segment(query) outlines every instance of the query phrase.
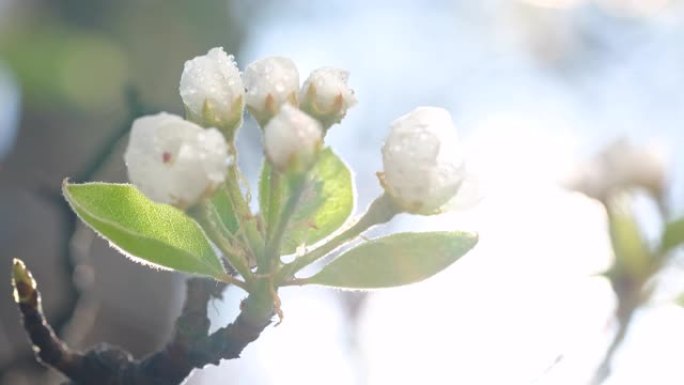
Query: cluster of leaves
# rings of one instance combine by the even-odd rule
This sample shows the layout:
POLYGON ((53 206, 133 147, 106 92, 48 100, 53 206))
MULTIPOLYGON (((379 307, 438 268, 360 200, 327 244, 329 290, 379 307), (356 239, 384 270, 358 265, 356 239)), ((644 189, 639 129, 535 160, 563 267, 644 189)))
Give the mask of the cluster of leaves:
MULTIPOLYGON (((344 252, 312 277, 297 280, 293 274, 306 265, 319 259, 343 244, 368 227, 368 223, 361 224, 333 239, 328 238, 345 224, 353 212, 355 195, 351 173, 343 161, 327 147, 320 154, 316 163, 306 176, 286 226, 278 256, 298 253, 293 263, 283 264, 278 257, 276 273, 285 271, 277 285, 310 283, 341 288, 362 289, 398 286, 413 283, 429 277, 450 265, 475 245, 477 238, 473 233, 457 232, 404 233, 365 242, 344 252), (297 249, 303 245, 311 245, 327 241, 308 253, 302 253, 297 249), (314 253, 316 258, 306 257, 314 253)), ((196 221, 194 217, 169 205, 152 202, 132 185, 101 183, 72 184, 67 182, 63 187, 64 195, 80 218, 89 226, 127 256, 150 265, 213 278, 222 281, 230 279, 213 244, 238 237, 251 218, 243 218, 236 211, 228 193, 222 188, 204 205, 218 221, 196 221), (210 235, 217 231, 221 232, 216 239, 210 235)), ((264 162, 259 188, 260 213, 255 216, 263 239, 269 239, 268 223, 277 223, 269 218, 283 216, 284 206, 296 192, 292 191, 294 184, 274 173, 268 163, 264 162)), ((254 273, 256 263, 251 263, 248 271, 238 269, 242 276, 254 273)), ((392 210, 388 197, 378 199, 392 210)), ((395 214, 391 213, 389 217, 376 222, 384 222, 395 214)))

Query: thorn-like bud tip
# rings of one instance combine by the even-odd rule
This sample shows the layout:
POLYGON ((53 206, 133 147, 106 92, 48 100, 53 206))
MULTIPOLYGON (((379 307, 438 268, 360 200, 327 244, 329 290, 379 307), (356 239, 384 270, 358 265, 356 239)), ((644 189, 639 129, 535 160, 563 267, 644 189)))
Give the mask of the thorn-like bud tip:
POLYGON ((14 298, 17 303, 25 303, 31 298, 31 294, 36 290, 36 282, 30 272, 25 265, 20 259, 15 258, 13 259, 12 282, 14 289, 14 298))

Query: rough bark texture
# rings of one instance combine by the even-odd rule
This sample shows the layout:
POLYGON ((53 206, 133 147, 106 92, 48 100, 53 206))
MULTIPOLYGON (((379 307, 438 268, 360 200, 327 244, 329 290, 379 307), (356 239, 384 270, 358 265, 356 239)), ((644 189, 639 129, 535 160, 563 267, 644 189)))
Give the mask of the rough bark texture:
POLYGON ((23 318, 23 324, 40 362, 59 371, 72 381, 66 384, 81 385, 170 385, 181 384, 194 369, 210 364, 218 365, 221 360, 237 358, 247 345, 258 338, 260 334, 270 323, 270 319, 262 322, 251 320, 242 311, 233 323, 208 335, 210 323, 207 314, 208 302, 213 298, 220 297, 225 285, 204 278, 189 278, 186 284, 186 298, 181 315, 177 319, 173 338, 164 348, 140 360, 136 360, 127 351, 106 344, 100 345, 85 353, 74 352, 59 339, 46 321, 42 311, 40 295, 34 280, 22 263, 18 261, 15 265, 13 277, 16 299, 23 318))

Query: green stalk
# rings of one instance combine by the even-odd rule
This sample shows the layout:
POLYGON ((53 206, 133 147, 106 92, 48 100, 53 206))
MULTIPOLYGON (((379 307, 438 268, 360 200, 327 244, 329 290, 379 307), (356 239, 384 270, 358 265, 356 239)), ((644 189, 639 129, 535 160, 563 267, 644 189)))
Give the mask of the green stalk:
POLYGON ((276 309, 276 299, 273 294, 273 289, 270 281, 265 278, 258 278, 250 287, 249 296, 243 302, 241 306, 241 315, 247 320, 249 324, 258 325, 269 323, 274 313, 280 312, 280 309, 276 309))
POLYGON ((235 212, 240 228, 251 251, 257 261, 263 256, 264 248, 264 241, 262 235, 258 230, 255 216, 252 213, 247 202, 240 189, 239 176, 239 171, 237 167, 237 153, 234 144, 230 142, 229 147, 229 151, 233 156, 233 161, 228 169, 227 180, 225 184, 227 190, 235 212))
POLYGON ((249 293, 249 289, 250 285, 246 282, 238 279, 234 277, 229 274, 221 274, 223 275, 212 277, 217 280, 227 284, 232 285, 239 287, 245 291, 249 293))
MULTIPOLYGON (((264 256, 263 265, 270 273, 279 262, 280 252, 282 242, 286 229, 304 191, 306 183, 307 175, 291 176, 290 185, 290 195, 286 204, 281 213, 272 220, 277 223, 273 227, 269 226, 269 236, 264 256)), ((269 208, 269 221, 271 218, 272 208, 269 208)))
MULTIPOLYGON (((188 209, 188 214, 198 222, 209 238, 219 249, 229 262, 248 283, 253 280, 253 275, 249 267, 249 263, 245 257, 245 250, 235 246, 230 241, 225 235, 228 231, 221 223, 215 210, 210 204, 202 203, 189 211, 188 209)), ((226 282, 230 284, 235 282, 226 282)))
POLYGON ((293 278, 296 273, 305 267, 315 262, 347 243, 351 241, 370 228, 376 225, 385 223, 392 219, 395 215, 401 212, 386 194, 384 194, 371 203, 370 207, 366 212, 355 224, 326 243, 294 260, 293 262, 284 266, 277 278, 277 282, 284 282, 293 278))
POLYGON ((266 230, 267 234, 271 234, 277 224, 280 212, 280 198, 282 193, 282 189, 280 175, 274 168, 270 168, 269 185, 268 218, 266 218, 266 230))

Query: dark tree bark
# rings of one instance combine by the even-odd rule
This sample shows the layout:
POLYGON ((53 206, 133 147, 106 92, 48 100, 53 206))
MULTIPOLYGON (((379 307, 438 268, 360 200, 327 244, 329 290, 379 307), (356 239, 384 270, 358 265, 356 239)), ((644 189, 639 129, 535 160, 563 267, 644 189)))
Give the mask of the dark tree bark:
POLYGON ((186 298, 181 314, 177 319, 173 338, 163 349, 137 361, 125 350, 105 344, 83 353, 73 351, 60 340, 46 321, 42 311, 40 293, 30 272, 21 261, 15 259, 12 280, 15 290, 15 298, 23 318, 23 324, 40 362, 59 371, 71 380, 68 384, 81 385, 180 385, 194 369, 210 364, 218 365, 222 359, 238 358, 244 348, 259 337, 260 333, 270 324, 270 317, 251 317, 243 310, 234 322, 208 335, 210 322, 207 316, 208 302, 213 298, 220 298, 225 285, 206 278, 189 278, 186 284, 186 298))

